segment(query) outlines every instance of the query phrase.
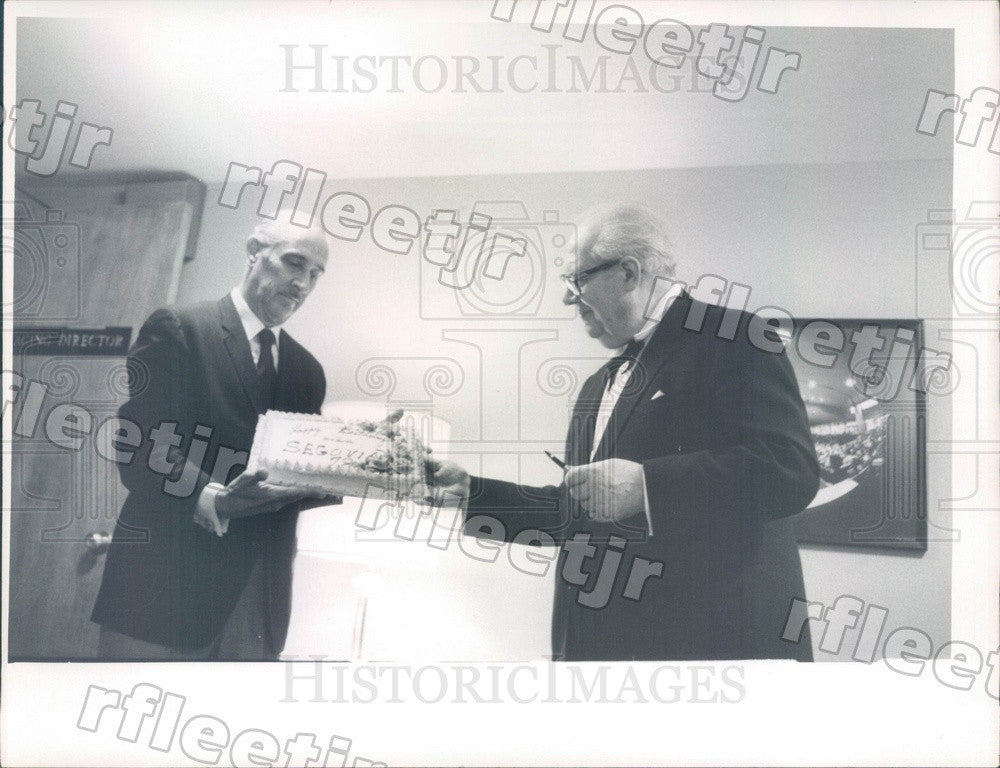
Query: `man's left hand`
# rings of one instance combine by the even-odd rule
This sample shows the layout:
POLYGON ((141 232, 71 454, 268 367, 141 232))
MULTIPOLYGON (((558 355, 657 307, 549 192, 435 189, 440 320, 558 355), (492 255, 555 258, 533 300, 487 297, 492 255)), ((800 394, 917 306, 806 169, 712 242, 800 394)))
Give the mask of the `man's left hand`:
POLYGON ((643 468, 641 464, 621 459, 610 459, 597 462, 569 467, 564 478, 571 497, 590 519, 605 522, 616 522, 644 512, 644 484, 643 468))
POLYGON ((213 496, 209 497, 208 503, 198 503, 193 518, 194 522, 208 531, 215 534, 220 537, 224 535, 228 530, 229 519, 219 516, 215 509, 213 496))

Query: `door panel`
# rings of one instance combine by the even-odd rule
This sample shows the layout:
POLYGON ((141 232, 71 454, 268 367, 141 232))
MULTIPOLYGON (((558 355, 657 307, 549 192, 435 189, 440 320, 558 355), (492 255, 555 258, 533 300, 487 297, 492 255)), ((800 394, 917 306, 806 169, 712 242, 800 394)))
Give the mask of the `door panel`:
MULTIPOLYGON (((12 361, 12 370, 24 378, 12 408, 10 551, 9 653, 11 659, 85 659, 96 655, 97 627, 88 620, 103 572, 103 537, 111 533, 125 494, 118 477, 117 465, 98 450, 99 426, 112 417, 127 396, 129 379, 142 373, 126 369, 125 355, 87 356, 17 354, 12 361), (57 408, 61 403, 81 406, 89 415, 89 425, 77 423, 79 446, 66 438, 57 408), (40 408, 31 408, 32 398, 42 395, 40 408)), ((34 247, 12 254, 15 282, 13 310, 15 328, 37 327, 102 328, 109 326, 130 326, 133 341, 140 325, 155 308, 174 302, 181 267, 192 245, 204 195, 201 183, 190 180, 116 185, 19 188, 29 216, 14 224, 22 245, 34 247)))

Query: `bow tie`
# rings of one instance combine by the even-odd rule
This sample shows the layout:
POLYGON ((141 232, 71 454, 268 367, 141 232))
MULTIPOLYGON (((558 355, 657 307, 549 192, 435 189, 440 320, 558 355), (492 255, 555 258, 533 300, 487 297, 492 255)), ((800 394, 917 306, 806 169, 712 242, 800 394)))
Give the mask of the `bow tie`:
POLYGON ((626 346, 622 354, 614 357, 605 364, 605 388, 608 389, 620 370, 624 365, 634 363, 643 346, 642 342, 632 339, 626 346))

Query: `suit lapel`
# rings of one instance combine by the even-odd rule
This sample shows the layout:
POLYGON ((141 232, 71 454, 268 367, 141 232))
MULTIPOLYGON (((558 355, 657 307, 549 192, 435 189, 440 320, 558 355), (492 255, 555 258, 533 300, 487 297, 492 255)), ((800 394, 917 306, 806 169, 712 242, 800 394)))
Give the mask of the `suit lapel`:
POLYGON ((254 366, 248 339, 231 298, 227 295, 219 303, 220 321, 225 333, 223 342, 234 370, 244 392, 255 411, 261 413, 262 395, 259 390, 256 370, 254 366))
POLYGON ((588 463, 594 434, 596 419, 603 393, 603 378, 599 373, 592 376, 585 381, 575 405, 567 438, 565 457, 566 462, 571 465, 588 463))
POLYGON ((636 367, 615 406, 594 457, 594 462, 613 457, 615 453, 614 448, 634 409, 646 394, 662 368, 681 348, 681 335, 684 331, 683 325, 691 305, 691 297, 685 292, 675 299, 639 356, 636 367))

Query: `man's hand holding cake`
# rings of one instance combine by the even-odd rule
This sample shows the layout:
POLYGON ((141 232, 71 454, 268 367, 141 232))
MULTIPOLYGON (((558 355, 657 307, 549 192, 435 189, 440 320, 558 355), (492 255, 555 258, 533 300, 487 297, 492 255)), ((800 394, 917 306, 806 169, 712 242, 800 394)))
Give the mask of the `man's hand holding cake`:
POLYGON ((428 481, 425 490, 425 503, 433 503, 437 500, 459 499, 462 506, 467 502, 470 491, 471 479, 469 474, 462 466, 452 461, 444 461, 433 458, 429 458, 427 462, 428 481))
POLYGON ((228 485, 215 488, 214 505, 199 505, 194 517, 196 523, 219 536, 227 533, 230 519, 274 512, 291 503, 299 501, 319 500, 324 504, 338 504, 342 498, 320 492, 266 482, 269 474, 264 470, 244 471, 228 485))
POLYGON ((424 487, 425 465, 431 451, 417 438, 398 425, 404 413, 401 409, 391 412, 385 420, 363 420, 269 411, 259 419, 248 469, 227 486, 215 489, 214 504, 200 506, 194 522, 220 536, 227 532, 229 519, 272 512, 294 501, 304 502, 306 507, 341 503, 343 496, 403 497, 424 487))

